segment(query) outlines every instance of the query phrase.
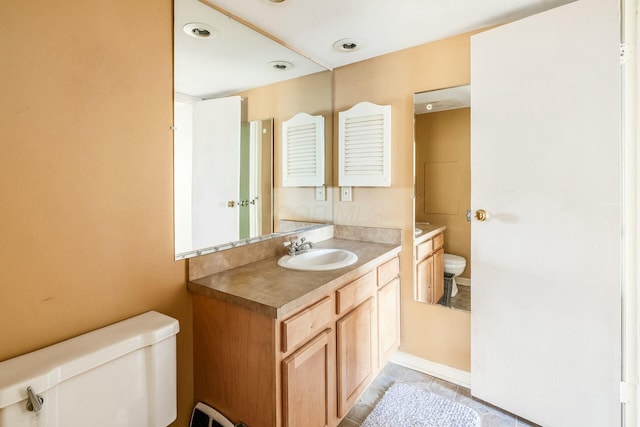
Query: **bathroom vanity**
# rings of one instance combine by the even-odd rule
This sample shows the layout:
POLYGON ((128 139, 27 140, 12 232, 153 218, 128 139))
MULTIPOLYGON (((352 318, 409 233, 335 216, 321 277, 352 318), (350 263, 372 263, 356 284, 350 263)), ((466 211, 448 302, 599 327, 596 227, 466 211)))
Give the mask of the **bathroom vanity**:
POLYGON ((234 422, 242 421, 250 426, 337 426, 400 344, 400 293, 399 264, 400 242, 384 243, 332 237, 314 244, 314 248, 334 248, 352 251, 359 258, 352 266, 326 271, 301 271, 282 268, 276 263, 281 255, 267 257, 238 267, 191 279, 187 288, 193 293, 195 398, 214 407, 234 422))
POLYGON ((424 223, 416 223, 416 227, 420 229, 421 233, 417 234, 414 240, 416 267, 416 273, 414 287, 414 299, 417 301, 436 305, 444 293, 444 231, 447 227, 424 223))

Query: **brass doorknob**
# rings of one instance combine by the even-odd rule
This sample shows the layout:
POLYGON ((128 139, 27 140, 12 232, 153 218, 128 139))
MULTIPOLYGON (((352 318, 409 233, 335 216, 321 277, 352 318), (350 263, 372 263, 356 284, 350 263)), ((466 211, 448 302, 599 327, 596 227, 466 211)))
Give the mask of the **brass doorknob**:
POLYGON ((485 210, 480 209, 475 212, 475 218, 479 221, 485 221, 487 218, 487 214, 485 210))

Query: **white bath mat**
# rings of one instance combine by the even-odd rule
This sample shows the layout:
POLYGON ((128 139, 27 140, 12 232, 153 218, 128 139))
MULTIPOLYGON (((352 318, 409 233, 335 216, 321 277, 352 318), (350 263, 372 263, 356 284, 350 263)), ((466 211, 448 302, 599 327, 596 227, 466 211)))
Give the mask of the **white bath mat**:
POLYGON ((361 427, 393 427, 397 426, 426 427, 476 427, 480 425, 480 417, 478 413, 466 406, 435 394, 404 383, 394 383, 387 391, 363 423, 361 427))

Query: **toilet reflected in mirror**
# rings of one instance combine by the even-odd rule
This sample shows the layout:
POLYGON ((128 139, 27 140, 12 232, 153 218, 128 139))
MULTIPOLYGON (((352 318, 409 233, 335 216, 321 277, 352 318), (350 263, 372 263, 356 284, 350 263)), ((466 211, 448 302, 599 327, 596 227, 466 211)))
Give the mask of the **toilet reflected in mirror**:
MULTIPOLYGON (((456 309, 470 310, 470 277, 471 272, 470 257, 470 224, 467 220, 466 213, 470 206, 470 86, 466 85, 438 90, 423 92, 414 94, 415 190, 415 217, 416 229, 425 223, 446 227, 444 234, 444 250, 445 294, 439 303, 456 309)), ((419 280, 416 274, 413 280, 419 280)))
POLYGON ((466 262, 465 258, 460 256, 446 253, 444 255, 444 273, 452 274, 451 281, 451 298, 458 296, 459 291, 458 287, 456 283, 456 277, 460 276, 464 271, 466 267, 466 262))

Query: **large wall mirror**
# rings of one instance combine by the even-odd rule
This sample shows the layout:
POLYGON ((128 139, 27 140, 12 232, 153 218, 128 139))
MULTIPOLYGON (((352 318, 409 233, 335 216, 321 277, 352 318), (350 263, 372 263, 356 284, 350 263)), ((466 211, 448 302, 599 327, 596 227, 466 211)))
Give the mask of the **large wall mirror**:
POLYGON ((414 94, 415 184, 415 222, 416 230, 427 230, 433 227, 444 226, 445 272, 447 272, 447 260, 453 260, 455 265, 450 271, 455 270, 459 260, 463 258, 467 264, 455 279, 456 285, 452 296, 448 301, 451 308, 470 310, 471 267, 470 262, 470 223, 467 219, 467 211, 470 207, 470 86, 461 86, 452 88, 423 92, 414 94), (455 255, 462 258, 454 258, 449 255, 455 255))
POLYGON ((321 223, 331 223, 333 212, 331 203, 332 71, 299 53, 284 46, 261 32, 204 0, 174 0, 174 222, 176 259, 182 259, 252 243, 321 223), (283 186, 282 155, 282 124, 300 113, 324 117, 322 141, 324 145, 324 186, 283 186))

